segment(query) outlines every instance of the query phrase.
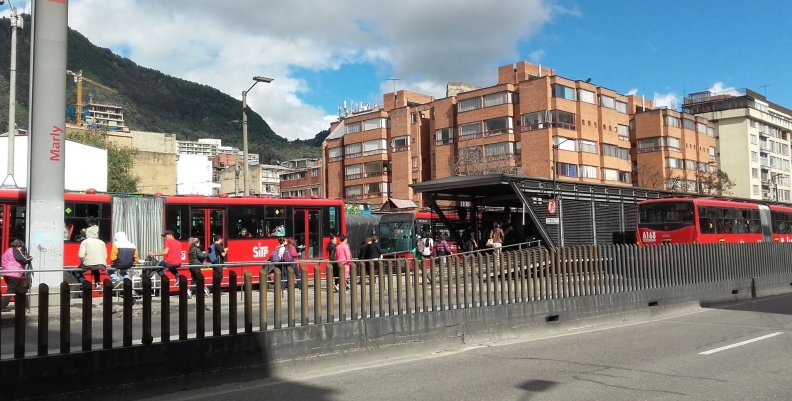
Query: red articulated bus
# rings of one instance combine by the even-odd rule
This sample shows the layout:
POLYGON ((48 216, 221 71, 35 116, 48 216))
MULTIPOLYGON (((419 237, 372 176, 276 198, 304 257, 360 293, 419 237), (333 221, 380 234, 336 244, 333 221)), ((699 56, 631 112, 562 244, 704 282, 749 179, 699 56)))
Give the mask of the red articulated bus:
POLYGON ((792 238, 792 208, 778 205, 769 206, 764 204, 708 198, 669 198, 644 201, 638 204, 637 244, 717 243, 775 242, 789 242, 792 238))
MULTIPOLYGON (((270 251, 276 247, 280 237, 289 237, 295 239, 301 260, 322 260, 327 258, 324 251, 331 234, 346 233, 343 201, 339 199, 179 196, 136 196, 78 193, 64 193, 64 266, 79 266, 78 252, 81 229, 86 227, 86 218, 91 217, 98 222, 100 239, 107 243, 109 257, 113 233, 123 230, 137 243, 141 260, 148 250, 159 252, 163 245, 160 235, 163 230, 172 230, 176 239, 182 243, 182 260, 187 263, 188 238, 197 237, 205 251, 211 243, 214 235, 222 236, 228 249, 226 263, 252 262, 250 266, 225 268, 236 271, 240 278, 244 272, 250 271, 256 283, 262 264, 268 260, 270 251)), ((25 238, 26 197, 24 191, 0 190, 0 244, 5 251, 14 238, 25 238)), ((211 283, 211 267, 202 271, 208 279, 207 284, 211 283)), ((228 274, 226 270, 223 284, 227 284, 228 274)))

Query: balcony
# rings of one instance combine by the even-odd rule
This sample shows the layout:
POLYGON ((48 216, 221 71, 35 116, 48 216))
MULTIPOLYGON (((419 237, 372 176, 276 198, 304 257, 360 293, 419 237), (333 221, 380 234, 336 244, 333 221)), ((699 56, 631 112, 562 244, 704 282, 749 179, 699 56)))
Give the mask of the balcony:
POLYGON ((638 149, 638 153, 646 153, 662 151, 679 152, 680 152, 680 148, 679 147, 671 146, 667 146, 662 146, 646 147, 638 149))
POLYGON ((394 153, 407 151, 410 150, 410 146, 409 145, 405 146, 393 147, 393 148, 392 152, 394 153))
POLYGON ((330 157, 329 159, 329 162, 336 162, 344 160, 344 157, 342 156, 338 156, 334 157, 330 157))

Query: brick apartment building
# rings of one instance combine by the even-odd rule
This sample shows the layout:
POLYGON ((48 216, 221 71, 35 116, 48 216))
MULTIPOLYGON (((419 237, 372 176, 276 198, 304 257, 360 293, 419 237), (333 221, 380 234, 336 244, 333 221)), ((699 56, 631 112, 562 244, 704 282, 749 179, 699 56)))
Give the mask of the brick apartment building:
POLYGON ((636 162, 634 173, 636 186, 645 188, 662 189, 680 192, 714 193, 709 184, 714 181, 717 168, 716 141, 713 124, 704 118, 668 109, 654 109, 634 114, 631 123, 635 144, 633 156, 636 162))
MULTIPOLYGON (((325 195, 329 197, 344 197, 347 201, 381 205, 389 198, 413 200, 418 205, 427 206, 420 194, 414 194, 409 184, 456 175, 473 175, 491 173, 509 173, 541 178, 553 178, 554 164, 558 180, 633 186, 634 172, 642 162, 655 163, 648 151, 638 160, 632 159, 639 154, 632 151, 635 138, 650 138, 661 135, 684 139, 685 151, 676 159, 710 163, 710 143, 696 135, 683 138, 683 132, 665 129, 663 118, 649 118, 664 111, 654 111, 636 121, 636 130, 630 132, 631 114, 651 109, 651 103, 634 96, 624 95, 586 80, 573 80, 556 75, 555 70, 523 61, 498 68, 498 84, 483 88, 449 85, 448 97, 441 99, 407 91, 384 94, 382 106, 349 113, 331 125, 331 132, 323 145, 325 195), (694 143, 697 151, 688 150, 694 143)), ((690 181, 690 174, 662 168, 659 174, 686 182, 690 181)))
POLYGON ((284 197, 308 197, 319 196, 323 193, 321 175, 322 163, 320 159, 305 158, 290 160, 280 163, 281 166, 290 170, 287 172, 281 173, 279 179, 280 195, 284 197))

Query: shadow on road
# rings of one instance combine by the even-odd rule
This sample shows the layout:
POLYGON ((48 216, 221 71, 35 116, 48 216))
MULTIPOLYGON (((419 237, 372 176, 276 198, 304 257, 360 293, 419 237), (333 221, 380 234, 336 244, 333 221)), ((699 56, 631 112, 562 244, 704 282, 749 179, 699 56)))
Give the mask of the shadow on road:
POLYGON ((728 310, 754 312, 778 314, 792 315, 792 294, 783 294, 785 295, 771 296, 738 303, 702 303, 699 305, 703 308, 728 310))

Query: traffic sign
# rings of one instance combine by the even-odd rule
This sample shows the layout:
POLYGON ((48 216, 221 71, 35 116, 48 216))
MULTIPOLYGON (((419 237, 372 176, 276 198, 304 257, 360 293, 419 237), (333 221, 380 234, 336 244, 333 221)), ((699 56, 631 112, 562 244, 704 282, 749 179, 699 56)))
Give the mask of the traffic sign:
POLYGON ((548 203, 547 210, 550 215, 555 215, 557 211, 557 204, 555 199, 549 199, 548 203))

